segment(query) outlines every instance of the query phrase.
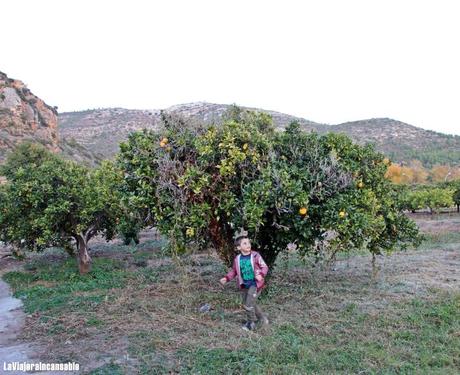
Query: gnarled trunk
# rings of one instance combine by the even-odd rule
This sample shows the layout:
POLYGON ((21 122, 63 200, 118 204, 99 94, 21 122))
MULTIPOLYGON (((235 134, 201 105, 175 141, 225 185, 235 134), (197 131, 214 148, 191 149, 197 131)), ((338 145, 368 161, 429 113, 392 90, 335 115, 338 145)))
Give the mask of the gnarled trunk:
POLYGON ((79 270, 80 274, 84 274, 88 273, 91 269, 91 259, 88 253, 88 248, 87 244, 88 240, 87 240, 86 236, 80 235, 75 236, 77 243, 77 258, 79 270))

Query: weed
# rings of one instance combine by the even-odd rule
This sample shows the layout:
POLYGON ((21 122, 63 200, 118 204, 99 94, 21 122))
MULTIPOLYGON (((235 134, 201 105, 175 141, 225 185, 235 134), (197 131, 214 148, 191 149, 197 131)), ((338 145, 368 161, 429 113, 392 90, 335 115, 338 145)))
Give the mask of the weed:
POLYGON ((394 310, 376 320, 369 314, 363 319, 351 313, 356 309, 350 305, 346 308, 348 319, 342 331, 336 324, 328 335, 315 335, 304 330, 299 325, 283 324, 276 327, 273 333, 264 337, 248 337, 235 351, 224 348, 188 348, 178 352, 184 362, 183 373, 203 374, 210 373, 244 373, 259 374, 274 373, 278 374, 307 373, 410 373, 454 373, 460 364, 460 338, 452 332, 459 332, 460 324, 458 315, 460 295, 455 296, 446 296, 434 301, 415 300, 409 303, 395 305, 394 310))

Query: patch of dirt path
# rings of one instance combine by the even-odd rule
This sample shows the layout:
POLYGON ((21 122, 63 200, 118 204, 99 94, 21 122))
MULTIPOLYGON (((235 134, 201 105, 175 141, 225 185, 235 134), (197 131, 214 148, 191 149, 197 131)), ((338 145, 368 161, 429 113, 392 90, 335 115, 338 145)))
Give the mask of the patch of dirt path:
MULTIPOLYGON (((15 362, 20 363, 36 363, 40 361, 40 347, 35 343, 18 342, 17 338, 20 334, 24 325, 26 316, 22 309, 22 303, 19 299, 12 297, 10 289, 7 283, 0 279, 0 374, 23 374, 26 372, 20 371, 5 371, 5 367, 15 362)), ((73 372, 58 372, 60 371, 46 372, 44 371, 39 374, 69 374, 73 372)))
MULTIPOLYGON (((415 295, 428 293, 431 288, 449 291, 460 291, 460 248, 446 250, 442 249, 436 249, 424 251, 411 251, 395 253, 389 256, 385 256, 377 257, 376 263, 377 269, 376 282, 395 292, 415 295)), ((337 262, 335 266, 335 273, 340 273, 341 275, 358 276, 372 271, 370 256, 359 256, 337 262)))

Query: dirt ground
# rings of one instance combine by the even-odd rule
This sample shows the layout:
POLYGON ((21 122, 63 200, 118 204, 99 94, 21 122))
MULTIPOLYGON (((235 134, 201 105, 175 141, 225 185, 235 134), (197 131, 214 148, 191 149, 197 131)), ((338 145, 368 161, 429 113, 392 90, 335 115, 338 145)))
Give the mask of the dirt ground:
MULTIPOLYGON (((0 369, 0 373, 3 373, 3 363, 23 362, 34 363, 39 360, 45 354, 45 348, 37 342, 25 342, 18 339, 25 325, 26 316, 22 310, 22 301, 11 296, 11 292, 7 283, 0 279, 0 369)), ((7 374, 22 374, 25 372, 19 371, 8 371, 7 374)), ((40 372, 40 374, 59 374, 62 372, 40 372)))
MULTIPOLYGON (((360 309, 369 312, 384 308, 390 302, 407 298, 412 296, 429 295, 431 290, 438 289, 449 291, 460 291, 460 243, 449 243, 437 245, 424 251, 410 251, 395 253, 390 256, 383 256, 377 257, 377 272, 372 280, 376 287, 381 290, 381 294, 375 293, 373 300, 371 295, 360 295, 356 290, 347 296, 349 303, 356 303, 360 309)), ((20 309, 19 302, 11 300, 0 300, 0 304, 12 303, 14 313, 0 314, 0 328, 8 326, 8 339, 0 339, 0 364, 4 359, 5 353, 16 353, 16 358, 30 358, 39 359, 42 354, 49 349, 33 341, 23 342, 17 339, 23 329, 25 317, 20 309)), ((369 276, 373 272, 369 256, 356 256, 348 259, 337 261, 332 269, 322 272, 318 281, 330 285, 337 285, 344 280, 360 280, 363 284, 371 282, 369 276)), ((411 215, 418 225, 422 233, 433 235, 441 235, 449 233, 460 233, 460 215, 455 214, 447 215, 411 215)), ((0 249, 0 275, 14 269, 20 269, 23 263, 9 257, 1 257, 6 254, 7 249, 0 249)), ((158 236, 152 232, 143 232, 140 241, 158 236)), ((94 359, 93 363, 84 364, 86 368, 95 368, 103 362, 94 359)), ((11 297, 6 285, 1 290, 3 297, 11 297)), ((199 323, 207 329, 210 322, 204 321, 199 323)), ((126 333, 128 327, 120 327, 120 333, 126 333)), ((97 239, 94 243, 103 244, 105 240, 97 239)), ((114 244, 121 245, 121 240, 115 240, 114 244)), ((162 290, 151 290, 156 295, 162 290)), ((126 343, 120 342, 116 344, 125 347, 126 343)), ((321 291, 317 298, 323 298, 327 293, 322 296, 321 291)), ((86 343, 90 345, 94 344, 97 352, 97 343, 86 343)), ((127 291, 135 296, 136 291, 127 291)), ((310 271, 304 271, 306 276, 310 271)), ((276 316, 276 311, 271 312, 276 316)))
POLYGON ((437 214, 431 215, 427 213, 421 213, 409 214, 408 216, 416 222, 421 232, 427 234, 442 234, 449 233, 460 232, 460 214, 455 212, 448 212, 450 213, 437 214))

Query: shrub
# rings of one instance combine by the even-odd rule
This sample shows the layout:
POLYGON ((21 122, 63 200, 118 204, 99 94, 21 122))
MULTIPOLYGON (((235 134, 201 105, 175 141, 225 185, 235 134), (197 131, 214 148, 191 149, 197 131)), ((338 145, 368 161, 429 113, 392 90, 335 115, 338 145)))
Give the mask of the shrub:
POLYGON ((220 127, 192 124, 179 117, 162 114, 164 127, 160 133, 145 131, 131 134, 127 142, 122 144, 118 162, 125 173, 125 198, 135 206, 149 211, 151 220, 162 233, 168 236, 172 247, 177 251, 185 251, 193 245, 200 246, 212 245, 228 265, 234 256, 233 236, 240 227, 246 228, 255 246, 262 254, 269 264, 273 264, 278 253, 293 245, 303 254, 321 256, 324 251, 332 258, 337 252, 355 248, 366 248, 374 254, 419 241, 417 226, 402 214, 393 184, 384 177, 387 170, 387 161, 370 146, 363 147, 352 143, 346 136, 331 133, 323 136, 300 131, 298 124, 293 123, 283 132, 275 132, 269 115, 238 110, 231 113, 220 127))
POLYGON ((81 273, 89 272, 91 259, 88 253, 88 242, 98 233, 110 240, 116 234, 117 217, 121 216, 120 197, 116 188, 120 182, 121 176, 111 162, 106 162, 98 169, 90 170, 73 162, 64 160, 52 154, 43 147, 35 145, 26 145, 10 155, 3 170, 8 181, 0 189, 0 240, 16 247, 25 247, 32 251, 41 251, 48 247, 62 247, 72 253, 72 240, 74 240, 77 248, 79 269, 81 273))

